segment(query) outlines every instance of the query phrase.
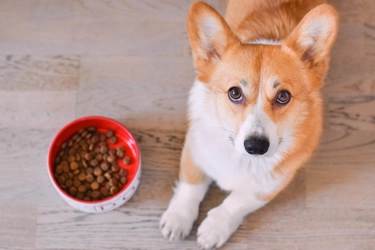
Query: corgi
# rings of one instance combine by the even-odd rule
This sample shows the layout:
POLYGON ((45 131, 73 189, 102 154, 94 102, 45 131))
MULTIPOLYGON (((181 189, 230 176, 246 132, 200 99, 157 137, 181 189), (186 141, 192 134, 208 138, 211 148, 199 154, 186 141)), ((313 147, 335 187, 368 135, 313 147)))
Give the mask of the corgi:
POLYGON ((194 3, 189 10, 187 26, 194 64, 197 75, 188 99, 188 113, 189 125, 181 157, 179 179, 172 198, 160 221, 160 230, 168 240, 179 240, 189 235, 194 222, 198 218, 199 205, 208 189, 211 182, 216 182, 219 187, 229 193, 220 205, 210 210, 197 231, 197 241, 199 246, 205 250, 222 246, 243 221, 244 217, 265 205, 287 186, 299 168, 308 160, 319 143, 322 132, 322 97, 320 92, 329 66, 330 52, 338 33, 338 17, 334 8, 321 0, 229 0, 225 20, 210 6, 202 2, 194 3))

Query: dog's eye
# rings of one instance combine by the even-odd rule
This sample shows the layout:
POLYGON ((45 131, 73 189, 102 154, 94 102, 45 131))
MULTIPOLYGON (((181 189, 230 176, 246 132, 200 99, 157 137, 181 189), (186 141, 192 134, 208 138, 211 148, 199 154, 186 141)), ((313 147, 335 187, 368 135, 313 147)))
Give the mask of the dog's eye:
POLYGON ((228 92, 229 99, 233 102, 235 103, 239 103, 239 102, 243 101, 243 95, 241 89, 238 87, 231 87, 228 92))
POLYGON ((278 93, 276 101, 278 104, 285 105, 290 101, 291 97, 291 96, 290 92, 286 90, 283 90, 278 93))

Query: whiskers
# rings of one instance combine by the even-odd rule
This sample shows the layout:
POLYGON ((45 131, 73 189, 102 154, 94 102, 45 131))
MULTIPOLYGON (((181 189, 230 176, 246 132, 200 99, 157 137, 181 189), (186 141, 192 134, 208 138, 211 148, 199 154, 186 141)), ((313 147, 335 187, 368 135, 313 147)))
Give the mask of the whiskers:
POLYGON ((233 146, 234 146, 234 138, 231 136, 229 136, 229 139, 233 146))
POLYGON ((224 128, 223 127, 219 127, 219 129, 220 129, 231 134, 231 135, 235 135, 235 132, 224 128))

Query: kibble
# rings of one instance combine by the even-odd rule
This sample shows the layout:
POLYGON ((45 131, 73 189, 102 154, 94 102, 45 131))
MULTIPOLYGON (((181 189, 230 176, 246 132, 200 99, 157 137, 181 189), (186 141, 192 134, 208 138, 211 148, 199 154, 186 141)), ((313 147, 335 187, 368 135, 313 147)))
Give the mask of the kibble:
POLYGON ((126 176, 127 175, 127 171, 125 169, 121 169, 119 172, 120 175, 122 176, 126 176))
POLYGON ((78 194, 77 192, 76 198, 80 200, 83 200, 84 196, 84 193, 83 192, 79 192, 79 188, 78 190, 78 194))
POLYGON ((86 161, 84 160, 81 161, 84 168, 88 168, 88 165, 86 161))
POLYGON ((91 189, 93 190, 97 190, 99 187, 99 183, 95 181, 91 183, 91 189))
POLYGON ((100 141, 105 141, 106 140, 106 136, 103 134, 101 134, 99 138, 100 138, 100 141))
POLYGON ((100 184, 104 182, 105 180, 104 176, 100 175, 101 176, 98 176, 96 181, 100 184))
POLYGON ((55 170, 57 174, 62 174, 63 172, 63 166, 62 165, 58 165, 55 170))
POLYGON ((95 176, 99 176, 102 175, 102 169, 100 167, 96 167, 94 170, 94 174, 95 176))
POLYGON ((68 157, 68 161, 71 162, 75 161, 75 156, 71 155, 68 157))
POLYGON ((77 153, 75 157, 76 162, 77 161, 80 161, 81 159, 81 158, 80 154, 77 153))
POLYGON ((78 178, 80 181, 84 181, 86 179, 86 175, 82 172, 81 172, 78 177, 78 178))
POLYGON ((119 150, 117 150, 116 155, 117 157, 122 159, 125 155, 123 151, 119 150))
POLYGON ((115 133, 111 130, 109 130, 106 132, 106 136, 109 138, 113 136, 114 134, 115 133))
POLYGON ((74 161, 70 163, 70 169, 73 171, 77 169, 78 169, 79 166, 77 162, 74 161))
POLYGON ((98 154, 100 153, 100 147, 96 147, 94 150, 95 153, 98 154))
POLYGON ((59 176, 57 180, 57 182, 61 185, 65 184, 65 180, 66 180, 64 176, 59 176))
POLYGON ((109 164, 107 162, 103 162, 101 165, 101 169, 104 171, 107 171, 109 168, 109 164))
POLYGON ((112 130, 102 133, 94 127, 90 127, 85 129, 82 129, 66 141, 62 143, 61 148, 55 159, 55 168, 54 175, 58 185, 70 195, 80 200, 88 201, 105 199, 119 192, 127 182, 127 170, 122 168, 117 164, 130 165, 130 157, 125 154, 125 148, 123 145, 114 148, 114 144, 118 143, 118 138, 112 130))
POLYGON ((117 138, 114 136, 112 136, 109 140, 111 144, 115 144, 117 142, 117 138))
POLYGON ((73 182, 74 187, 78 188, 81 184, 81 182, 77 179, 76 178, 73 182))
POLYGON ((121 178, 120 176, 120 183, 125 184, 127 180, 126 177, 122 176, 121 178))
POLYGON ((70 170, 69 171, 69 166, 68 165, 64 165, 63 167, 63 171, 64 173, 68 173, 70 170))
POLYGON ((92 167, 88 167, 86 170, 86 174, 88 174, 88 175, 93 173, 93 168, 92 167))
POLYGON ((116 194, 119 190, 118 191, 118 187, 114 186, 112 188, 111 186, 110 192, 112 195, 116 194))
POLYGON ((103 188, 102 193, 102 194, 104 197, 108 197, 109 195, 109 190, 107 188, 103 188))
POLYGON ((88 174, 86 177, 86 181, 90 183, 94 180, 94 178, 92 174, 88 174))
POLYGON ((117 180, 121 179, 120 178, 120 176, 117 172, 113 174, 113 178, 117 180))
POLYGON ((85 159, 88 161, 92 160, 93 156, 92 153, 87 152, 85 155, 85 159))
POLYGON ((87 188, 85 185, 80 185, 78 188, 78 192, 83 194, 84 193, 86 192, 87 188))
POLYGON ((131 161, 130 157, 126 156, 125 156, 123 160, 123 161, 125 165, 129 165, 131 162, 131 161))
POLYGON ((108 148, 106 146, 102 146, 100 147, 100 151, 102 154, 106 154, 108 152, 108 148))
POLYGON ((118 183, 116 179, 115 178, 111 178, 113 179, 110 179, 109 184, 111 186, 116 186, 118 183))
POLYGON ((112 171, 114 172, 118 172, 119 170, 119 166, 115 164, 113 164, 111 168, 112 171))
POLYGON ((117 162, 115 161, 117 160, 115 155, 110 154, 107 158, 107 161, 111 163, 117 162))
POLYGON ((110 180, 112 178, 111 174, 107 172, 107 173, 104 174, 104 177, 108 180, 110 180))
POLYGON ((77 188, 73 186, 69 188, 69 192, 71 195, 75 196, 77 192, 77 188))
POLYGON ((91 142, 94 144, 98 142, 99 141, 99 137, 100 136, 96 135, 91 138, 91 142))
POLYGON ((94 159, 90 161, 90 165, 96 167, 99 163, 100 162, 96 159, 94 159))
POLYGON ((100 163, 103 159, 103 155, 99 153, 99 154, 96 155, 96 158, 100 163))
POLYGON ((92 198, 95 199, 99 198, 100 194, 100 192, 95 190, 95 191, 92 192, 91 195, 92 198))

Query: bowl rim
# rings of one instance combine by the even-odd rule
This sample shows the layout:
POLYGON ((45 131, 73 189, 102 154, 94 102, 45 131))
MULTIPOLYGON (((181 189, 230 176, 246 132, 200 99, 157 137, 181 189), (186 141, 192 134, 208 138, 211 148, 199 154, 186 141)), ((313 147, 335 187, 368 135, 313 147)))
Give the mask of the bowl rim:
MULTIPOLYGON (((61 128, 55 135, 52 141, 49 146, 47 158, 47 166, 48 174, 51 180, 53 185, 58 189, 59 193, 63 195, 67 198, 75 202, 88 205, 96 205, 110 201, 116 198, 121 195, 129 189, 131 185, 114 195, 104 199, 96 201, 88 201, 80 200, 67 194, 58 184, 53 174, 53 167, 49 164, 55 161, 52 158, 52 149, 58 139, 62 134, 66 130, 73 125, 82 122, 86 120, 102 120, 102 121, 114 123, 119 126, 127 132, 130 137, 134 142, 135 146, 135 157, 137 160, 138 164, 136 164, 136 173, 140 171, 141 158, 139 146, 132 133, 121 123, 111 118, 106 117, 102 116, 85 116, 73 120, 61 128)), ((135 179, 136 174, 135 176, 129 181, 130 185, 135 179)))

